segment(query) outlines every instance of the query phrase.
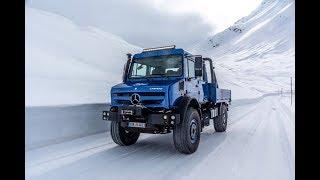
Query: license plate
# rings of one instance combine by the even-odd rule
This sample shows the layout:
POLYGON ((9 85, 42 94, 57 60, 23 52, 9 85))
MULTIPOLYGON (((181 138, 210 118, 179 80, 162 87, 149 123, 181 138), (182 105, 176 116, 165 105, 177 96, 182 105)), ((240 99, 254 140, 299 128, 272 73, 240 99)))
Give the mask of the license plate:
POLYGON ((131 110, 123 110, 122 109, 121 114, 126 115, 133 115, 133 111, 131 110))
POLYGON ((141 128, 145 128, 145 123, 135 122, 129 122, 128 127, 134 127, 141 128))

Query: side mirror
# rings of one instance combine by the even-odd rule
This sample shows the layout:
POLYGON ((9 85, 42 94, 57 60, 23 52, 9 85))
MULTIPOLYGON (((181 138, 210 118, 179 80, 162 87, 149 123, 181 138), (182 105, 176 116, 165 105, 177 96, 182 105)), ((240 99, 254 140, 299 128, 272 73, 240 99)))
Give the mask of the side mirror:
POLYGON ((123 67, 122 76, 122 81, 125 82, 126 76, 126 71, 127 63, 125 63, 123 67))
POLYGON ((195 56, 195 76, 198 77, 202 77, 203 73, 202 66, 203 68, 203 61, 201 56, 197 56, 196 58, 195 56))

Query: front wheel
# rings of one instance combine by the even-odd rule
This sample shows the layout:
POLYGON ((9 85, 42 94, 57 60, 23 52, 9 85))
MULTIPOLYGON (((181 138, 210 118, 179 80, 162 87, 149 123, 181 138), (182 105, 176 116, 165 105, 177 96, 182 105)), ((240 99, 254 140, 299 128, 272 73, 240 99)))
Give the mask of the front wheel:
POLYGON ((200 117, 198 113, 198 111, 193 108, 188 108, 186 114, 180 123, 181 124, 176 124, 174 125, 173 136, 175 148, 180 152, 186 154, 190 154, 196 151, 198 147, 200 140, 200 134, 201 130, 200 117))
POLYGON ((133 132, 125 130, 126 129, 122 127, 119 122, 113 121, 111 123, 111 135, 114 142, 119 145, 124 146, 128 146, 134 144, 135 144, 139 137, 140 133, 138 132, 133 132))

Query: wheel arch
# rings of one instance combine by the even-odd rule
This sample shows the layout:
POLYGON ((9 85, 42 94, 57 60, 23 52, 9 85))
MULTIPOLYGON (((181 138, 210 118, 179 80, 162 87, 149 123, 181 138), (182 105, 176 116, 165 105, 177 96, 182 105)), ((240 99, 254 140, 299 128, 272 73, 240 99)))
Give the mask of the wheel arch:
MULTIPOLYGON (((176 111, 181 114, 181 117, 184 117, 186 114, 188 108, 191 107, 192 107, 197 110, 201 120, 202 118, 202 116, 201 107, 198 101, 194 98, 192 98, 188 96, 181 96, 183 97, 179 97, 174 103, 175 108, 176 106, 176 111)), ((177 122, 178 123, 182 122, 181 121, 177 122)))

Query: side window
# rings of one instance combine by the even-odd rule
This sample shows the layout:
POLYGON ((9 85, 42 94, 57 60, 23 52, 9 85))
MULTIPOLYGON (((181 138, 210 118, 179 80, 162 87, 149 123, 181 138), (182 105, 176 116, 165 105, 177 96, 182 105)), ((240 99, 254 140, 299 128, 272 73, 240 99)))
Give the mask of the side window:
POLYGON ((191 77, 189 78, 195 77, 195 74, 194 63, 195 65, 194 61, 190 60, 188 60, 188 77, 191 77))
POLYGON ((216 84, 217 83, 215 73, 214 69, 213 72, 213 77, 212 82, 216 84))
POLYGON ((211 75, 210 67, 210 63, 207 61, 205 61, 205 67, 206 69, 205 70, 207 74, 207 82, 210 83, 212 82, 211 75))
POLYGON ((203 72, 203 80, 204 82, 208 82, 208 80, 206 68, 206 64, 204 62, 203 64, 203 68, 202 66, 203 72))
POLYGON ((142 64, 135 63, 133 67, 132 76, 145 76, 147 71, 147 66, 142 64))

